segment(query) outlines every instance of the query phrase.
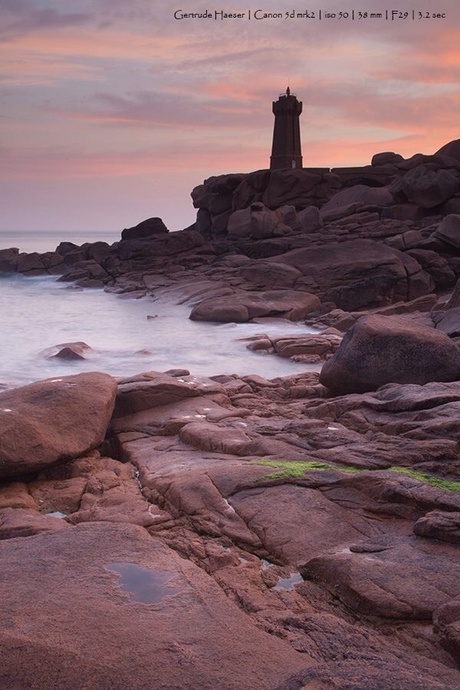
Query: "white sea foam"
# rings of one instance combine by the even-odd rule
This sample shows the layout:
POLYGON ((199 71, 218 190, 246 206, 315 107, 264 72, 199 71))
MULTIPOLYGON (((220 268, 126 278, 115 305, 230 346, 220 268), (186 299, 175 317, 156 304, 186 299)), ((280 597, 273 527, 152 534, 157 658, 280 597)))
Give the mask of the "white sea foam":
POLYGON ((77 290, 51 277, 25 278, 19 275, 8 275, 0 278, 0 383, 19 385, 43 378, 53 378, 85 371, 104 371, 116 376, 125 376, 151 370, 165 371, 171 368, 187 368, 195 375, 238 374, 258 374, 267 378, 292 374, 314 368, 271 355, 263 355, 249 351, 241 338, 261 333, 281 335, 304 333, 310 331, 305 326, 282 321, 263 324, 213 324, 189 320, 190 306, 171 304, 167 299, 124 299, 100 290, 77 290), (72 361, 45 358, 39 352, 57 344, 84 340, 92 349, 86 360, 72 361), (160 318, 147 319, 150 314, 160 318))

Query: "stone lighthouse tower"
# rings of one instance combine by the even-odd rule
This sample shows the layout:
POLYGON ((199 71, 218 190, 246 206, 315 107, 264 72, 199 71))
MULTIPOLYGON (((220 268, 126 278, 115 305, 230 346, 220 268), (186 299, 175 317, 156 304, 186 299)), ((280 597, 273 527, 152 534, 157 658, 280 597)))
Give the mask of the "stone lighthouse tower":
POLYGON ((299 118, 302 111, 302 102, 298 101, 296 95, 291 94, 289 86, 284 94, 280 95, 278 101, 272 103, 272 107, 275 118, 273 137, 272 152, 270 162, 270 169, 281 168, 302 168, 302 160, 300 130, 300 125, 299 118))

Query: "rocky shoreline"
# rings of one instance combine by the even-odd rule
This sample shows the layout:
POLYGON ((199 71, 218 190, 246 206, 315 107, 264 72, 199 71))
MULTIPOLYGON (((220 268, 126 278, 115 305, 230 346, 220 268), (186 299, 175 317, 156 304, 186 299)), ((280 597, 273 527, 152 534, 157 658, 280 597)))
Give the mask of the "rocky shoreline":
POLYGON ((100 287, 132 297, 163 294, 190 305, 190 319, 236 323, 278 317, 314 324, 318 333, 272 339, 262 335, 248 342, 248 357, 266 356, 267 378, 224 373, 206 379, 180 368, 119 379, 98 372, 50 379, 0 393, 0 515, 2 610, 0 679, 4 688, 188 689, 231 690, 365 690, 450 690, 460 684, 460 421, 460 140, 446 145, 437 154, 404 160, 396 154, 377 154, 366 169, 271 171, 211 178, 191 193, 198 211, 195 226, 170 234, 160 219, 151 219, 124 231, 118 244, 60 245, 54 253, 24 255, 14 249, 0 250, 0 270, 33 275, 51 273, 79 288, 100 287), (320 371, 270 378, 271 356, 325 363, 320 371))

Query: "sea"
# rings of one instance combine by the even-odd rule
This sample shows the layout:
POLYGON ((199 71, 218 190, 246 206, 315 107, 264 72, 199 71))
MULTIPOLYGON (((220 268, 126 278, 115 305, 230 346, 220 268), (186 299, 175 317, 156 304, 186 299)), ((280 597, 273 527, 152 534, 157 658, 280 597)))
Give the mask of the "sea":
MULTIPOLYGON (((38 380, 88 371, 102 371, 118 377, 125 377, 148 371, 166 371, 172 369, 187 369, 194 375, 236 374, 241 375, 256 374, 270 379, 317 368, 272 355, 262 354, 247 350, 247 339, 260 334, 275 336, 302 334, 314 331, 303 324, 280 319, 270 319, 263 323, 221 324, 193 321, 189 319, 191 305, 177 303, 166 297, 151 296, 139 299, 133 299, 96 289, 78 289, 67 283, 58 282, 56 276, 25 277, 18 274, 0 274, 0 387, 15 387, 38 380), (90 347, 83 360, 64 360, 49 358, 50 348, 69 342, 83 342, 90 347)), ((78 244, 103 240, 111 243, 118 240, 119 236, 54 232, 4 233, 0 234, 0 249, 14 246, 25 252, 42 252, 54 250, 60 241, 72 241, 78 244)))

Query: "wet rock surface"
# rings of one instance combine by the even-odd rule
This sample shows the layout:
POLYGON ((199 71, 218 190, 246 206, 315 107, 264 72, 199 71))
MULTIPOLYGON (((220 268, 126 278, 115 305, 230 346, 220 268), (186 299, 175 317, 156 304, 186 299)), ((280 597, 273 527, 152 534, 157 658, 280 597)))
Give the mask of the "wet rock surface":
POLYGON ((285 642, 257 629, 207 574, 140 527, 99 523, 83 525, 56 533, 2 542, 2 583, 10 593, 2 602, 1 660, 0 677, 3 687, 57 687, 67 690, 84 687, 107 689, 192 687, 207 688, 272 688, 294 671, 308 664, 308 659, 299 655, 285 642), (22 570, 23 585, 16 580, 19 566, 22 570))
POLYGON ((197 377, 179 370, 169 374, 153 372, 119 382, 115 410, 99 450, 73 453, 67 462, 0 484, 1 580, 9 595, 2 600, 2 685, 43 688, 56 685, 74 690, 84 682, 96 688, 189 687, 241 689, 322 687, 335 688, 421 687, 450 689, 459 683, 458 642, 460 463, 458 458, 460 383, 389 384, 374 392, 330 397, 313 372, 272 380, 256 376, 197 377))
POLYGON ((53 347, 51 347, 39 353, 39 355, 48 359, 59 358, 57 359, 76 360, 81 360, 85 359, 87 354, 91 352, 91 347, 82 341, 77 342, 61 343, 53 347))

